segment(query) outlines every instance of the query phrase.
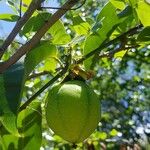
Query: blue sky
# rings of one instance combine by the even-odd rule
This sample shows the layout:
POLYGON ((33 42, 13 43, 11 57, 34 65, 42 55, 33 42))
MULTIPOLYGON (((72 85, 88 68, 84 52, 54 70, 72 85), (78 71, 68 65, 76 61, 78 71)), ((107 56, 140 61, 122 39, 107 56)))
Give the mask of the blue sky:
MULTIPOLYGON (((9 31, 10 33, 12 29, 15 24, 16 23, 10 22, 8 22, 0 20, 0 37, 4 37, 4 36, 8 35, 9 31)), ((5 13, 3 14, 7 13, 5 14, 10 13, 14 14, 14 13, 6 3, 5 1, 1 1, 0 4, 0 14, 5 13)))
MULTIPOLYGON (((0 38, 5 37, 11 32, 15 24, 14 22, 8 22, 0 20, 0 38)), ((0 0, 0 14, 15 14, 13 10, 6 4, 6 0, 2 0, 1 2, 0 0)), ((57 4, 56 0, 52 0, 48 2, 50 3, 46 5, 49 6, 47 5, 56 7, 58 6, 58 2, 57 4)))

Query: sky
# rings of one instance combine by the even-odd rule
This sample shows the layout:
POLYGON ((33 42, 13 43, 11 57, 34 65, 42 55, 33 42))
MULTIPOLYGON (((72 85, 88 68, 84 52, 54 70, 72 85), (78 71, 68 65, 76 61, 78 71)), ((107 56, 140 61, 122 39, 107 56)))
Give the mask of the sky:
MULTIPOLYGON (((15 22, 8 22, 0 20, 0 38, 5 37, 11 32, 15 24, 15 22)), ((0 14, 15 14, 15 13, 8 5, 7 3, 6 5, 6 0, 2 0, 1 2, 0 0, 0 14)), ((56 0, 50 0, 48 4, 45 6, 52 6, 56 7, 58 6, 58 2, 57 4, 56 0)))
MULTIPOLYGON (((0 20, 0 37, 5 37, 5 36, 9 34, 7 33, 10 33, 13 28, 15 24, 14 22, 8 22, 0 20)), ((9 13, 12 14, 10 13, 14 14, 15 13, 11 10, 13 9, 9 9, 11 8, 7 5, 5 4, 7 3, 3 0, 4 1, 0 1, 0 14, 4 13, 5 14, 9 13)))

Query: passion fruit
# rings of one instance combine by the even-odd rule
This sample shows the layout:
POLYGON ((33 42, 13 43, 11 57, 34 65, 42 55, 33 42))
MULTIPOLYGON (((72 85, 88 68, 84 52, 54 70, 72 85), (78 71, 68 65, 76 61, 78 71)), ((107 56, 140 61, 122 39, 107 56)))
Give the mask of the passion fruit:
POLYGON ((82 81, 75 80, 73 81, 69 81, 58 85, 53 87, 50 91, 47 97, 46 104, 46 119, 49 126, 54 133, 62 137, 63 139, 72 143, 76 143, 84 141, 86 138, 90 136, 97 126, 99 122, 100 118, 100 103, 97 95, 87 84, 82 81))

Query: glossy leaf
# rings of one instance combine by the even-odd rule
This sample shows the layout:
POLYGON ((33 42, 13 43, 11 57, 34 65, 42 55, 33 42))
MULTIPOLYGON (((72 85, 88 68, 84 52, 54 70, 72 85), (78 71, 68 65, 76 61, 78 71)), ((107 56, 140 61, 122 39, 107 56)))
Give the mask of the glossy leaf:
POLYGON ((0 20, 9 21, 10 22, 14 22, 18 21, 19 17, 19 16, 12 14, 0 14, 0 20))
POLYGON ((31 0, 22 0, 23 4, 28 5, 31 3, 31 0))
POLYGON ((107 137, 107 133, 105 132, 97 132, 95 136, 98 138, 102 140, 105 140, 107 137))
POLYGON ((30 18, 23 28, 20 34, 23 35, 27 36, 28 38, 28 35, 32 33, 33 32, 35 32, 41 28, 41 27, 45 22, 51 15, 51 14, 47 12, 42 12, 44 13, 39 13, 39 14, 30 18))
POLYGON ((50 57, 46 59, 45 60, 43 70, 44 71, 56 72, 55 71, 56 67, 57 62, 58 63, 55 58, 55 56, 51 57, 50 57))
POLYGON ((149 20, 150 12, 150 5, 148 4, 144 1, 139 1, 138 4, 137 10, 138 16, 140 20, 144 26, 150 26, 150 18, 149 20))
MULTIPOLYGON (((41 41, 35 48, 26 55, 25 62, 25 71, 26 77, 30 74, 37 65, 42 61, 48 58, 50 59, 52 57, 56 57, 57 53, 57 50, 55 46, 48 41, 41 41)), ((52 66, 48 66, 51 67, 51 70, 54 70, 56 66, 56 61, 54 66, 54 62, 51 63, 53 63, 52 66)))
MULTIPOLYGON (((31 33, 34 32, 38 31, 41 27, 47 20, 51 15, 51 14, 47 12, 42 12, 44 13, 39 13, 38 15, 34 16, 31 18, 29 20, 25 25, 23 29, 20 34, 23 35, 27 36, 26 37, 30 36, 31 33)), ((60 45, 68 43, 71 39, 69 34, 67 34, 63 24, 61 21, 57 21, 48 31, 49 34, 50 32, 50 38, 53 44, 60 44, 60 45)))
POLYGON ((120 51, 114 54, 114 58, 117 59, 122 60, 122 59, 126 53, 127 51, 128 50, 124 50, 120 51))
POLYGON ((19 133, 17 131, 16 118, 17 120, 17 112, 20 105, 21 98, 22 92, 22 87, 24 80, 24 68, 22 64, 15 64, 2 74, 0 76, 0 113, 0 121, 6 129, 10 132, 14 134, 15 134, 19 133))
POLYGON ((18 119, 17 124, 18 122, 18 128, 19 132, 22 137, 23 138, 19 138, 19 149, 26 149, 24 150, 33 149, 40 149, 42 136, 41 125, 42 118, 41 107, 41 103, 38 101, 33 101, 28 107, 28 108, 19 113, 18 119))
MULTIPOLYGON (((109 39, 109 38, 112 33, 117 27, 121 23, 128 17, 131 13, 130 9, 126 10, 126 9, 121 12, 118 15, 116 12, 116 8, 110 2, 105 5, 105 6, 98 15, 96 24, 100 25, 99 26, 99 27, 97 26, 95 31, 93 31, 93 33, 88 36, 85 42, 84 47, 84 54, 86 54, 92 51, 100 46, 105 40, 109 39)), ((85 65, 88 69, 91 62, 91 59, 85 61, 85 65)))
POLYGON ((90 27, 89 23, 85 21, 79 16, 76 16, 72 18, 73 24, 73 28, 78 35, 85 35, 89 33, 87 32, 89 32, 91 27, 90 27))
POLYGON ((70 43, 71 38, 69 34, 68 35, 63 24, 60 20, 58 21, 49 29, 48 34, 49 32, 51 36, 51 40, 53 44, 58 45, 63 45, 68 43, 69 41, 70 43))
POLYGON ((18 118, 17 125, 19 133, 19 136, 12 135, 7 133, 1 133, 1 138, 2 142, 1 144, 3 148, 2 150, 8 149, 9 150, 13 150, 18 149, 23 150, 36 149, 36 150, 40 149, 42 136, 41 133, 41 111, 40 102, 36 101, 33 101, 28 108, 19 113, 18 118))
POLYGON ((119 132, 115 129, 112 129, 110 133, 111 136, 116 136, 118 133, 119 132))
POLYGON ((118 9, 123 10, 125 7, 125 3, 121 0, 110 0, 111 3, 118 9))

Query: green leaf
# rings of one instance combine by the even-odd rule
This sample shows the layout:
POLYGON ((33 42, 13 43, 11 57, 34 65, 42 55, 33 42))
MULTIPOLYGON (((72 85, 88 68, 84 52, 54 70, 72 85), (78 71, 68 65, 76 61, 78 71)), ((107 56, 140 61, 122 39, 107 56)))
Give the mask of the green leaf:
POLYGON ((120 14, 117 15, 122 18, 123 17, 125 17, 125 19, 121 22, 116 31, 117 32, 113 34, 117 34, 115 36, 119 34, 121 34, 127 31, 128 29, 129 31, 129 27, 136 26, 135 17, 134 13, 133 15, 132 7, 131 6, 127 6, 120 14))
MULTIPOLYGON (((116 13, 116 9, 110 2, 106 4, 98 15, 97 17, 97 21, 96 24, 98 24, 96 28, 94 25, 94 29, 95 27, 96 31, 93 31, 94 33, 88 36, 86 40, 85 39, 84 48, 84 54, 86 54, 92 51, 97 48, 108 38, 109 38, 109 37, 112 32, 116 27, 114 28, 115 25, 119 23, 119 19, 116 13), (98 28, 98 25, 100 25, 99 26, 98 28)), ((87 60, 84 62, 86 67, 89 68, 89 64, 91 63, 91 59, 89 60, 87 60)))
POLYGON ((10 14, 0 14, 0 20, 9 21, 10 22, 14 22, 18 21, 19 17, 18 15, 10 14))
MULTIPOLYGON (((84 53, 84 55, 92 51, 93 49, 94 51, 97 47, 98 49, 99 43, 101 40, 101 39, 98 34, 92 33, 94 34, 92 34, 86 38, 84 45, 83 55, 84 53)), ((85 59, 84 64, 87 69, 89 69, 92 61, 92 58, 86 60, 85 59)))
POLYGON ((9 135, 4 135, 2 139, 1 138, 2 142, 2 149, 0 150, 7 150, 5 149, 9 150, 13 150, 17 149, 18 140, 17 136, 12 135, 8 134, 9 135))
POLYGON ((35 32, 40 29, 45 22, 51 15, 51 14, 47 12, 42 12, 44 13, 39 13, 39 14, 30 18, 23 28, 20 34, 20 35, 24 35, 28 37, 32 32, 35 32))
POLYGON ((119 13, 118 16, 121 20, 122 17, 124 19, 119 21, 123 21, 127 19, 131 16, 133 15, 133 11, 131 6, 127 6, 124 10, 119 13))
MULTIPOLYGON (((108 2, 103 8, 99 14, 98 13, 96 25, 94 27, 95 31, 93 30, 92 29, 93 33, 89 35, 85 41, 84 46, 84 54, 87 54, 92 51, 99 47, 102 43, 109 39, 111 35, 118 26, 130 16, 132 12, 130 8, 131 7, 126 7, 123 11, 118 14, 117 15, 116 8, 111 4, 113 3, 108 2)), ((87 59, 89 60, 84 61, 86 68, 89 68, 89 64, 91 64, 91 59, 87 59)))
POLYGON ((71 37, 70 36, 66 31, 64 26, 62 22, 60 20, 58 21, 49 29, 48 33, 50 33, 52 37, 51 38, 53 44, 60 45, 66 44, 71 41, 71 37))
POLYGON ((98 139, 105 140, 107 137, 107 133, 105 132, 96 132, 96 135, 95 135, 98 139))
POLYGON ((143 1, 139 1, 138 4, 138 6, 136 10, 137 10, 138 16, 140 20, 144 26, 150 26, 150 18, 149 20, 150 12, 150 5, 143 1))
POLYGON ((142 30, 138 36, 137 40, 141 42, 150 42, 150 26, 146 27, 142 30))
POLYGON ((33 101, 28 107, 28 108, 19 113, 18 118, 18 128, 19 132, 22 137, 23 138, 19 138, 19 148, 17 149, 22 149, 26 150, 33 149, 40 149, 42 137, 41 123, 42 121, 41 104, 39 101, 33 101))
POLYGON ((110 133, 111 136, 116 136, 118 133, 119 132, 115 129, 112 129, 110 133))
POLYGON ((127 51, 128 50, 124 50, 120 51, 114 54, 114 58, 117 59, 122 60, 122 59, 126 53, 127 51))
MULTIPOLYGON (((57 50, 55 46, 48 41, 41 41, 40 43, 27 54, 25 60, 25 76, 27 77, 40 62, 48 58, 50 59, 52 57, 56 57, 57 53, 57 50)), ((53 61, 52 64, 53 62, 52 66, 49 66, 51 70, 54 70, 56 66, 56 62, 55 61, 55 65, 53 61)))
POLYGON ((55 57, 51 57, 46 59, 44 64, 43 71, 46 71, 55 72, 57 61, 53 58, 55 57))
POLYGON ((14 149, 21 150, 27 150, 31 149, 36 150, 40 149, 42 137, 41 125, 41 121, 42 119, 40 102, 36 101, 35 101, 31 103, 26 109, 19 113, 17 123, 17 125, 20 136, 17 136, 6 133, 1 133, 1 138, 3 149, 1 150, 7 150, 5 149, 12 150, 16 150, 14 149))
POLYGON ((73 27, 75 31, 78 35, 85 35, 90 31, 90 27, 89 23, 85 21, 79 16, 76 16, 72 18, 73 23, 73 27))
POLYGON ((118 9, 123 10, 125 7, 125 3, 121 0, 110 0, 111 3, 118 9))
MULTIPOLYGON (((105 57, 100 60, 102 61, 104 66, 106 67, 104 68, 109 68, 110 69, 111 62, 110 61, 107 57, 105 57)), ((106 117, 105 119, 109 116, 105 115, 103 116, 106 117)))
POLYGON ((84 47, 84 54, 88 54, 87 53, 91 51, 89 50, 93 50, 96 49, 99 45, 99 43, 101 39, 99 35, 99 34, 94 33, 90 35, 86 40, 84 47))
POLYGON ((28 5, 31 3, 31 0, 22 0, 23 4, 28 5))
POLYGON ((15 64, 2 74, 0 76, 0 113, 0 121, 6 129, 10 132, 14 134, 18 134, 16 124, 17 115, 18 107, 19 109, 21 99, 23 82, 24 82, 24 68, 22 64, 15 64))
MULTIPOLYGON (((60 20, 56 22, 48 31, 49 34, 50 32, 50 37, 53 44, 59 45, 66 44, 69 42, 70 42, 71 38, 69 34, 67 34, 64 26, 62 22, 60 20)), ((26 37, 30 36, 31 33, 34 32, 38 31, 51 15, 51 14, 47 12, 44 12, 39 14, 35 16, 34 16, 31 18, 29 20, 25 25, 22 30, 20 34, 23 35, 27 36, 26 37)))

